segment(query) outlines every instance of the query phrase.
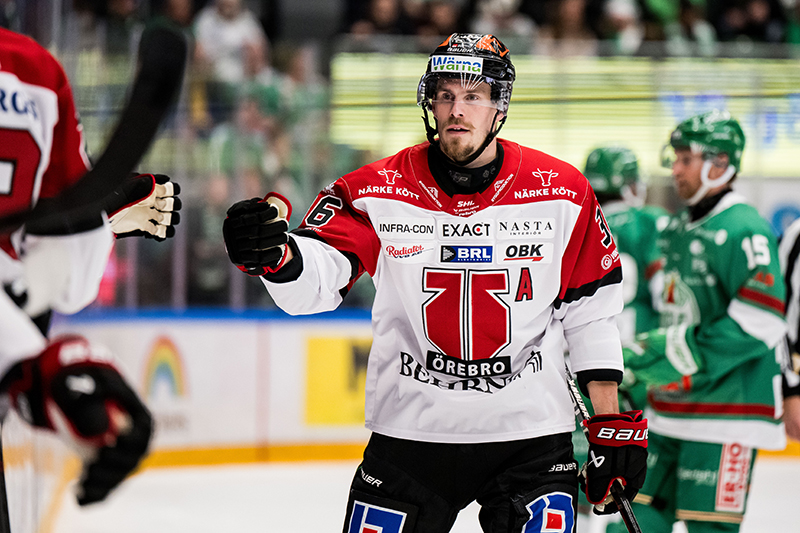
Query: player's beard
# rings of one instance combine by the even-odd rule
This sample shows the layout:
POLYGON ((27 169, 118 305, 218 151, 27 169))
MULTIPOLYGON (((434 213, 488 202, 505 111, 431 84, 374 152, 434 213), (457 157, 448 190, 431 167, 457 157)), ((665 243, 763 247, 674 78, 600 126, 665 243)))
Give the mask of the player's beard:
MULTIPOLYGON (((468 128, 475 133, 468 137, 444 135, 440 135, 440 149, 450 159, 457 163, 466 159, 479 149, 486 136, 486 132, 482 135, 476 132, 474 128, 468 128)), ((468 126, 459 122, 449 123, 445 126, 446 128, 455 124, 468 126)))

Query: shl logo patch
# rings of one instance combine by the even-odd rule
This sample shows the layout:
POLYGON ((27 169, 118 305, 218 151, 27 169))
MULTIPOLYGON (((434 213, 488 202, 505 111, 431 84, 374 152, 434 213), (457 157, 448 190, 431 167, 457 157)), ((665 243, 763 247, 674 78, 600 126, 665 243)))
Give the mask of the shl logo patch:
POLYGON ((523 533, 572 533, 574 529, 574 513, 572 503, 572 498, 568 493, 556 492, 541 496, 528 505, 527 508, 531 515, 523 530, 523 533))
POLYGON ((406 513, 356 501, 354 501, 353 511, 350 522, 350 527, 348 533, 402 533, 404 524, 406 519, 406 513))

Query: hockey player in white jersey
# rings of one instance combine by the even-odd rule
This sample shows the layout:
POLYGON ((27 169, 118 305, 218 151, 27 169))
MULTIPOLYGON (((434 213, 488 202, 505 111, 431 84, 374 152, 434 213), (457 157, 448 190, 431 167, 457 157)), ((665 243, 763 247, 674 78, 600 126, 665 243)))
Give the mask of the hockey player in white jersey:
MULTIPOLYGON (((100 501, 134 469, 145 454, 153 429, 150 413, 107 356, 80 336, 72 335, 47 341, 46 335, 51 310, 72 314, 94 301, 114 238, 143 234, 160 240, 173 235, 179 206, 178 189, 166 176, 147 175, 133 176, 103 202, 106 213, 88 211, 84 217, 73 218, 61 228, 50 222, 46 228, 27 223, 0 230, 0 361, 0 393, 8 394, 14 408, 32 425, 56 432, 59 436, 76 445, 85 461, 78 488, 78 501, 82 505, 100 501)), ((43 200, 59 197, 86 174, 90 164, 85 152, 82 131, 68 79, 57 59, 31 39, 0 27, 0 218, 28 212, 43 200)))
MULTIPOLYGON (((351 486, 344 532, 443 533, 450 530, 459 511, 475 500, 481 505, 480 520, 484 532, 573 531, 579 478, 569 435, 575 426, 572 404, 563 377, 563 342, 569 347, 572 367, 598 414, 588 424, 592 437, 585 481, 590 501, 602 507, 614 479, 621 480, 630 498, 642 484, 645 472, 647 433, 641 412, 618 413, 617 387, 622 375, 621 347, 614 316, 622 309, 620 258, 593 191, 580 172, 564 162, 496 136, 507 115, 515 73, 507 47, 492 35, 453 34, 434 50, 419 84, 417 100, 424 112, 428 141, 356 170, 321 191, 297 230, 287 234, 289 205, 275 194, 233 204, 223 227, 226 246, 233 263, 248 274, 260 277, 279 307, 294 315, 334 310, 357 278, 367 272, 377 288, 372 313, 373 339, 366 378, 366 425, 373 433, 351 486)), ((616 504, 608 503, 603 512, 615 512, 616 504)))

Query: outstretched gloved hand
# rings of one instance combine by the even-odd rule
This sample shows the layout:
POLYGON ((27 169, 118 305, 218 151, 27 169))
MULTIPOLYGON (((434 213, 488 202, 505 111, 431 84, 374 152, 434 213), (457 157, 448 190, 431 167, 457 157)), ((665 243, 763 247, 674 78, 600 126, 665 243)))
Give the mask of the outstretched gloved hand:
POLYGON ((56 339, 38 356, 17 362, 0 381, 0 390, 8 392, 14 407, 25 420, 34 426, 53 431, 75 448, 83 459, 83 468, 78 487, 78 504, 84 505, 102 500, 135 469, 146 452, 154 428, 151 414, 114 366, 83 337, 72 335, 56 339))
POLYGON ((277 272, 287 260, 288 220, 291 214, 291 205, 287 199, 276 193, 269 193, 264 199, 254 198, 238 202, 229 208, 223 226, 223 234, 227 252, 232 263, 242 271, 252 276, 263 276, 264 274, 277 272))
POLYGON ((104 199, 103 203, 113 231, 118 238, 136 236, 141 236, 162 241, 173 236, 175 232, 174 226, 179 223, 180 217, 178 212, 182 205, 179 197, 180 187, 177 183, 172 182, 168 176, 161 174, 140 174, 130 178, 120 187, 104 199))

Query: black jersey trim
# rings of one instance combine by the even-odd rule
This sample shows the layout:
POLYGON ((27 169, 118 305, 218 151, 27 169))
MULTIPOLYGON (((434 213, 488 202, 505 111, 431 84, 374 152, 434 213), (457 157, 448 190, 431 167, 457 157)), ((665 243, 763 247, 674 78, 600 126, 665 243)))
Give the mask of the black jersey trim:
POLYGON ((577 377, 578 385, 581 391, 585 396, 589 397, 588 388, 588 384, 593 381, 605 381, 616 382, 618 386, 622 381, 623 375, 622 371, 614 369, 592 369, 578 372, 576 376, 577 377))
POLYGON ((277 272, 264 274, 262 277, 273 283, 285 283, 297 280, 302 272, 303 268, 303 262, 302 255, 293 238, 290 236, 287 243, 293 254, 292 259, 282 266, 277 272))
MULTIPOLYGON (((291 235, 296 235, 313 239, 326 244, 330 245, 327 241, 316 232, 308 229, 295 229, 290 232, 290 237, 289 242, 293 252, 299 256, 302 257, 295 243, 291 238, 291 235)), ((336 249, 347 258, 351 266, 351 272, 349 278, 351 282, 358 277, 360 261, 355 253, 336 249)), ((302 270, 302 263, 301 263, 295 277, 284 281, 276 281, 281 282, 292 281, 298 278, 302 270)), ((344 287, 339 291, 343 298, 349 290, 349 287, 344 287)), ((276 275, 281 273, 295 261, 293 259, 279 271, 276 275)), ((266 277, 270 281, 274 281, 272 277, 266 277)), ((266 276, 273 276, 272 273, 266 276)))
POLYGON ((557 298, 553 304, 555 309, 559 309, 563 303, 569 304, 585 297, 594 295, 601 287, 623 282, 622 281, 622 268, 618 266, 599 279, 576 288, 567 289, 563 298, 557 298))

